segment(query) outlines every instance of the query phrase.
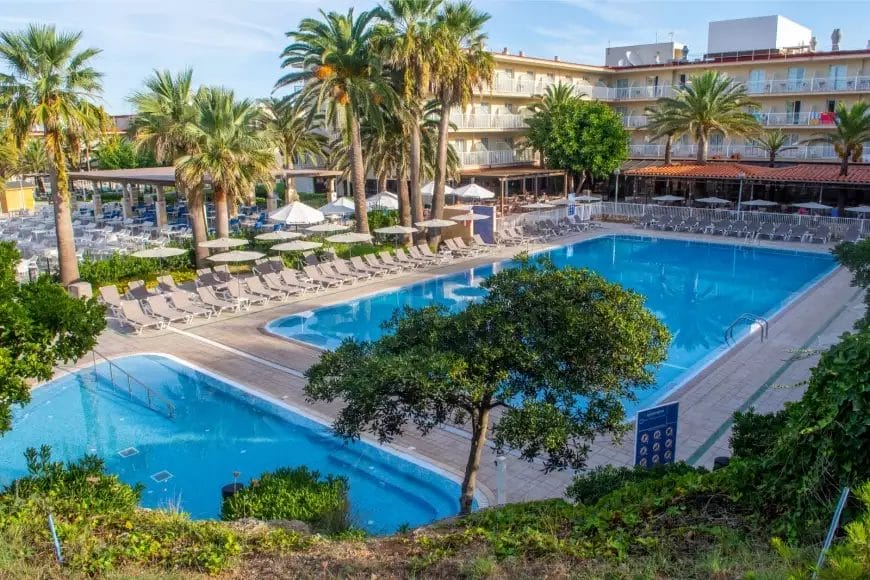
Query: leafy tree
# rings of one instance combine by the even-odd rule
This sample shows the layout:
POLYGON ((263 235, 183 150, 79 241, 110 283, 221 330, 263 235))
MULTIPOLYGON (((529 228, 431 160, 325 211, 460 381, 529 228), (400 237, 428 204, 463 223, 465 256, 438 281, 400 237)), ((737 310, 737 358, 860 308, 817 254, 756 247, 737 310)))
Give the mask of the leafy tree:
POLYGON ((0 194, 4 193, 6 182, 10 176, 14 174, 20 167, 20 151, 13 133, 10 126, 2 124, 2 120, 0 120, 0 194))
POLYGON ((118 135, 114 135, 107 138, 99 147, 95 152, 97 160, 101 169, 125 169, 138 167, 138 156, 134 144, 130 141, 118 135))
POLYGON ((68 166, 71 159, 78 158, 83 140, 101 128, 106 118, 106 113, 94 103, 102 91, 101 79, 102 75, 91 66, 93 59, 101 51, 92 48, 77 50, 82 33, 58 33, 54 26, 30 25, 21 32, 0 32, 0 60, 4 61, 8 70, 0 79, 0 100, 14 124, 14 130, 19 148, 25 143, 34 127, 41 126, 51 168, 55 211, 55 225, 61 283, 68 284, 79 278, 69 198, 68 166))
POLYGON ((543 153, 546 164, 550 167, 566 170, 578 177, 576 189, 580 190, 588 177, 605 178, 614 172, 628 157, 629 134, 623 126, 619 115, 606 105, 595 101, 584 101, 577 98, 572 98, 545 111, 538 111, 527 122, 529 126, 527 138, 532 146, 543 153))
POLYGON ((856 322, 856 328, 866 327, 870 321, 870 238, 854 243, 844 242, 837 245, 832 252, 839 262, 853 274, 852 285, 865 289, 865 296, 864 300, 868 308, 864 316, 856 322))
POLYGON ((527 460, 545 455, 545 469, 582 468, 591 442, 599 434, 621 435, 626 429, 623 401, 653 383, 652 367, 664 361, 670 336, 666 328, 644 305, 644 297, 608 282, 590 270, 556 269, 551 262, 522 259, 519 265, 499 272, 483 283, 488 295, 457 313, 436 306, 397 313, 385 327, 390 332, 375 342, 345 341, 335 352, 327 352, 307 373, 306 396, 313 401, 342 399, 346 403, 333 425, 335 432, 352 439, 369 430, 382 441, 391 441, 410 421, 424 435, 439 425, 453 421, 470 423, 471 439, 460 499, 460 513, 470 513, 481 456, 491 432, 496 449, 514 448, 527 460))
POLYGON ((744 85, 733 81, 726 75, 717 71, 708 71, 699 75, 693 76, 688 84, 676 90, 675 96, 659 99, 659 105, 668 116, 668 124, 677 127, 679 131, 693 136, 697 143, 697 162, 703 164, 707 162, 709 138, 716 131, 726 135, 750 135, 759 131, 758 120, 752 115, 751 110, 757 108, 757 103, 749 98, 744 85))
MULTIPOLYGON (((324 156, 327 141, 322 131, 322 119, 320 115, 311 116, 305 111, 304 103, 292 96, 281 98, 269 98, 261 101, 264 108, 265 126, 265 136, 279 149, 283 169, 292 169, 296 160, 304 160, 316 161, 324 156)), ((297 197, 293 179, 289 178, 286 191, 289 196, 297 197)), ((285 202, 295 201, 288 196, 285 202)))
POLYGON ((543 145, 547 142, 550 131, 552 116, 556 111, 566 104, 585 95, 575 93, 574 85, 565 84, 560 81, 556 84, 546 87, 544 94, 540 96, 538 101, 529 106, 528 109, 531 114, 525 121, 528 127, 525 133, 524 140, 519 146, 531 149, 533 153, 542 151, 543 145))
POLYGON ((21 257, 12 242, 0 242, 0 434, 11 429, 11 406, 26 404, 30 398, 29 379, 49 380, 57 363, 77 360, 93 348, 98 334, 105 328, 104 308, 95 300, 78 300, 70 297, 61 285, 44 276, 31 283, 19 285, 16 279, 16 266, 21 257))
POLYGON ((767 152, 769 167, 775 167, 776 158, 781 152, 797 148, 793 145, 791 145, 788 137, 781 129, 770 131, 766 131, 750 140, 754 145, 767 152))
POLYGON ((43 194, 47 192, 46 191, 44 180, 44 176, 49 170, 49 162, 44 142, 40 140, 29 140, 21 153, 19 164, 19 168, 23 173, 34 175, 36 180, 38 191, 43 194))

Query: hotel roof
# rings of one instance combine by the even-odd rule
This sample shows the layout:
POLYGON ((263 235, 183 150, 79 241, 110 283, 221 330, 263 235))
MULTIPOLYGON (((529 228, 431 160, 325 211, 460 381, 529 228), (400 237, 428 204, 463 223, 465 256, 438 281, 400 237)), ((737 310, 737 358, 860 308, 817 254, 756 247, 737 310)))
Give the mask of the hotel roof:
POLYGON ((870 185, 870 166, 862 165, 851 165, 847 176, 840 176, 840 164, 798 164, 772 168, 764 166, 739 163, 725 163, 713 162, 705 165, 695 164, 679 164, 648 166, 625 170, 623 175, 646 177, 654 177, 684 179, 740 179, 742 173, 744 178, 748 180, 778 182, 855 185, 870 185))

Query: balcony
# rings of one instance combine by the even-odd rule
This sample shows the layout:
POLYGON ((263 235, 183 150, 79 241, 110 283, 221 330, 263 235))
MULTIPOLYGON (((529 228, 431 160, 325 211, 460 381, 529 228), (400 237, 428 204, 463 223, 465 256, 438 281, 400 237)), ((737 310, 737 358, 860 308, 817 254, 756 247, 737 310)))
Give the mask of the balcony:
POLYGON ((655 100, 664 97, 671 97, 674 93, 675 86, 665 85, 648 85, 644 86, 620 87, 607 89, 607 96, 605 100, 619 101, 632 100, 655 100))
MULTIPOLYGON (((525 76, 516 78, 501 74, 496 74, 491 83, 485 85, 479 90, 479 95, 495 94, 531 97, 544 94, 547 88, 558 84, 560 80, 538 79, 531 79, 525 76)), ((577 95, 584 95, 593 98, 606 100, 609 88, 605 87, 600 87, 578 82, 569 83, 562 79, 561 83, 573 86, 577 95)))
POLYGON ((450 122, 455 126, 457 130, 499 130, 524 129, 527 127, 525 123, 527 115, 519 114, 472 114, 453 112, 450 116, 450 122))
POLYGON ((460 164, 463 168, 476 167, 497 166, 501 166, 521 164, 527 164, 532 162, 532 154, 528 151, 499 150, 485 151, 457 152, 460 164))
MULTIPOLYGON (((769 157, 766 150, 752 145, 742 144, 729 144, 725 145, 709 145, 708 150, 708 159, 738 159, 765 160, 769 157)), ((832 146, 822 144, 820 145, 797 145, 792 149, 781 151, 777 156, 777 160, 809 161, 837 161, 838 157, 832 146)), ((664 144, 651 143, 647 144, 630 144, 630 156, 637 158, 664 158, 664 144)), ((672 149, 672 157, 677 158, 695 158, 697 154, 697 145, 674 145, 672 149)), ((862 162, 870 162, 870 148, 865 151, 862 162)))
POLYGON ((809 79, 776 79, 761 81, 750 81, 735 79, 745 84, 748 93, 752 95, 779 94, 797 93, 801 94, 808 93, 870 92, 870 76, 850 76, 848 77, 821 77, 809 79))
POLYGON ((807 112, 809 113, 755 113, 755 115, 761 125, 771 127, 834 127, 836 124, 836 117, 834 113, 807 112))
POLYGON ((623 115, 622 120, 623 126, 628 129, 633 129, 642 128, 646 126, 647 122, 647 117, 644 115, 623 115))

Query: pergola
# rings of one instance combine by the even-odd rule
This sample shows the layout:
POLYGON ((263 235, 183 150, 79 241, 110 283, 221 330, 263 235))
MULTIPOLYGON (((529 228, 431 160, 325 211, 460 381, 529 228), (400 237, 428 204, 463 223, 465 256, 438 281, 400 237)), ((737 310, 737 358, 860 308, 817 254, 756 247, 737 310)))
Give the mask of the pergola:
POLYGON ((539 190, 539 178, 561 177, 563 181, 563 192, 567 197, 568 187, 567 171, 561 170, 552 170, 535 166, 523 166, 521 167, 493 167, 461 171, 461 177, 473 179, 481 178, 499 181, 499 199, 500 211, 504 214, 505 199, 509 183, 513 181, 521 181, 525 192, 525 184, 527 179, 534 179, 534 191, 537 197, 539 190))
MULTIPOLYGON (((141 186, 151 186, 155 188, 156 194, 155 204, 158 228, 167 225, 166 205, 164 194, 165 187, 176 187, 175 168, 171 166, 157 167, 111 170, 99 170, 69 173, 70 181, 88 181, 92 183, 117 183, 123 187, 123 209, 125 217, 131 217, 132 209, 138 190, 141 186)), ((283 179, 299 177, 328 178, 328 190, 334 191, 334 181, 342 172, 323 169, 280 169, 273 170, 272 175, 277 179, 283 179)), ((94 202, 95 215, 99 214, 101 203, 99 190, 95 187, 94 202)), ((275 209, 275 196, 270 190, 267 201, 267 210, 275 209)))

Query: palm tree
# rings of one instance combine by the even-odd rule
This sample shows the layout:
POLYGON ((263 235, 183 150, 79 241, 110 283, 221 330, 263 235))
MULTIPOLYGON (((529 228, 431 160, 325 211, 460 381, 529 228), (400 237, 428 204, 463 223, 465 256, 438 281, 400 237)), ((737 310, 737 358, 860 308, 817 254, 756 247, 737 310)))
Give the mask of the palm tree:
POLYGON ((766 131, 751 139, 752 143, 759 148, 767 152, 768 155, 769 167, 774 167, 777 155, 784 151, 795 149, 797 147, 791 144, 788 137, 781 130, 777 129, 778 130, 766 131))
POLYGON ((708 145, 711 134, 717 131, 726 136, 733 135, 750 135, 759 132, 759 124, 750 111, 759 105, 748 98, 745 85, 733 81, 725 75, 717 71, 708 71, 691 78, 687 86, 677 89, 675 97, 660 99, 659 104, 669 115, 670 121, 679 131, 692 135, 697 143, 697 162, 703 164, 707 162, 708 145))
MULTIPOLYGON (((464 108, 469 103, 475 88, 492 79, 494 68, 494 58, 485 48, 486 34, 481 30, 491 15, 475 10, 469 1, 446 4, 438 15, 432 51, 434 60, 431 87, 440 107, 440 118, 435 179, 432 207, 432 217, 438 219, 443 218, 444 200, 447 172, 449 117, 451 107, 456 106, 464 108)), ((436 234, 431 241, 437 243, 438 238, 436 234)))
POLYGON ((365 168, 360 131, 360 118, 367 117, 376 123, 379 105, 389 106, 395 99, 384 73, 381 60, 371 46, 374 12, 363 12, 356 18, 351 8, 346 15, 331 12, 327 14, 321 10, 322 20, 308 18, 301 21, 297 31, 286 33, 294 41, 283 50, 282 68, 297 68, 302 70, 288 73, 277 81, 275 89, 302 82, 306 82, 300 97, 311 107, 311 114, 321 111, 325 105, 327 122, 343 129, 349 150, 356 216, 356 230, 361 233, 369 232, 365 193, 365 168))
POLYGON ((269 141, 259 129, 261 111, 251 100, 236 100, 233 91, 220 87, 200 89, 194 99, 195 119, 188 127, 187 138, 191 146, 190 153, 177 159, 176 170, 186 183, 198 183, 210 178, 216 213, 215 226, 217 237, 227 237, 229 233, 229 204, 251 196, 257 183, 271 181, 275 158, 269 141))
MULTIPOLYGON (((265 135, 279 149, 284 170, 292 169, 296 160, 308 160, 315 162, 324 157, 327 140, 322 131, 321 123, 322 119, 319 115, 312 116, 308 114, 302 102, 292 96, 280 98, 268 98, 261 101, 264 109, 265 135)), ((297 197, 293 178, 289 178, 286 183, 286 202, 294 201, 297 197)))
POLYGON ((69 195, 68 165, 70 157, 78 155, 81 142, 86 134, 100 127, 105 114, 94 102, 101 92, 101 74, 91 67, 91 61, 100 51, 93 48, 78 50, 81 33, 58 33, 54 26, 30 25, 21 32, 0 32, 0 57, 6 63, 8 72, 0 77, 0 89, 5 95, 0 101, 6 103, 18 147, 22 146, 34 127, 41 127, 50 165, 55 211, 55 223, 61 283, 68 284, 78 279, 78 267, 72 225, 69 195))
POLYGON ((22 173, 35 176, 38 191, 42 194, 46 193, 44 180, 44 176, 49 170, 49 161, 44 142, 40 140, 29 140, 21 152, 19 164, 19 168, 22 173))
POLYGON ((683 133, 682 124, 675 113, 671 111, 666 103, 662 103, 656 106, 646 107, 645 112, 647 119, 646 128, 650 135, 650 141, 665 139, 664 164, 669 166, 672 162, 672 148, 673 142, 677 137, 683 133))
POLYGON ((409 167, 411 219, 414 223, 423 220, 423 201, 421 191, 421 125, 423 117, 422 104, 430 84, 433 55, 432 51, 437 11, 442 4, 442 0, 389 0, 376 10, 376 14, 384 22, 375 29, 373 41, 376 50, 383 53, 386 61, 399 75, 398 90, 406 114, 409 154, 409 167))
POLYGON ((135 114, 131 128, 131 133, 138 147, 151 151, 159 163, 172 163, 175 167, 176 189, 186 197, 193 235, 197 265, 202 265, 209 251, 198 245, 208 239, 204 208, 204 185, 202 181, 186 181, 185 176, 180 173, 176 162, 180 157, 192 153, 194 149, 190 134, 190 126, 195 122, 194 93, 192 86, 192 70, 187 69, 174 75, 169 71, 156 71, 144 81, 145 90, 134 93, 129 99, 134 108, 135 114))
POLYGON ((4 193, 6 181, 17 171, 20 170, 20 152, 10 125, 6 124, 0 124, 0 194, 4 193))

